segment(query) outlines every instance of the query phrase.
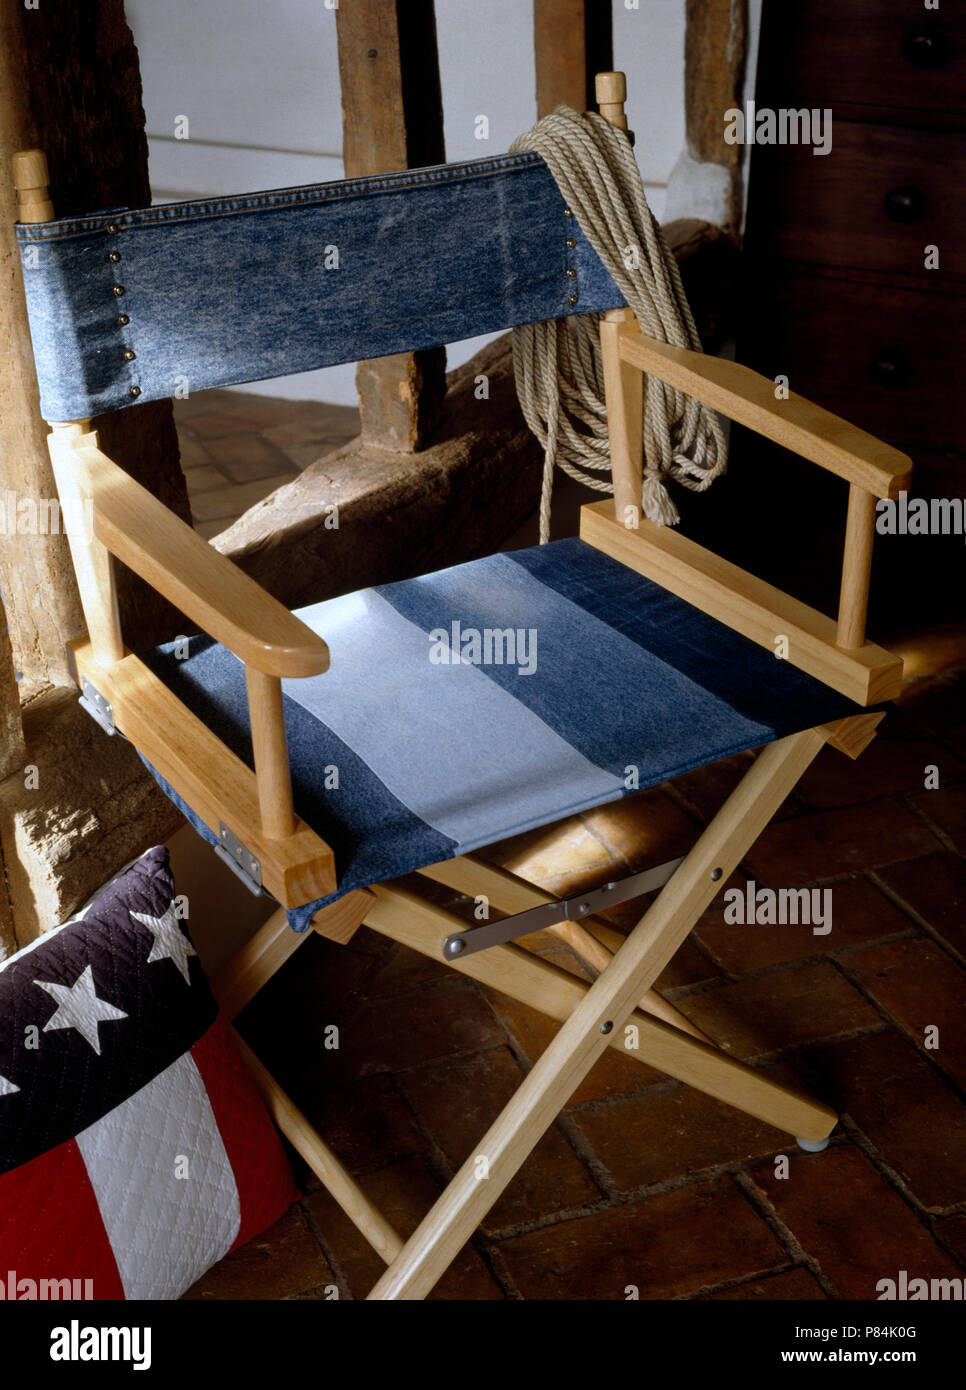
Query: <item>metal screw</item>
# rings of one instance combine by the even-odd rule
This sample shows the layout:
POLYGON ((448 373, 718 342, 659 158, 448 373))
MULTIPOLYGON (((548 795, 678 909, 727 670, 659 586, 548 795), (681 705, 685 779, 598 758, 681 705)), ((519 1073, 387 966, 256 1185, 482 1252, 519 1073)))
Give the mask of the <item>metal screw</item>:
POLYGON ((710 876, 712 881, 716 882, 721 879, 723 871, 720 867, 716 867, 711 872, 710 876))
POLYGON ((458 938, 450 942, 447 949, 451 957, 462 953, 465 948, 466 942, 458 938))
POLYGON ((610 1034, 613 1030, 613 1021, 605 1021, 600 1027, 600 1033, 604 1035, 610 1034))

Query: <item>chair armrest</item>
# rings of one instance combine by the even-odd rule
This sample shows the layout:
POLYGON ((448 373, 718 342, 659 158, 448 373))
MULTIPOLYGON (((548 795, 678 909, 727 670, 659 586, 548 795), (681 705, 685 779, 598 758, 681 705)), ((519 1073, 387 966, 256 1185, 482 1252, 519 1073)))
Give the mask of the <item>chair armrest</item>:
POLYGON ((880 498, 894 498, 908 486, 912 464, 909 457, 829 411, 791 392, 787 399, 776 399, 774 382, 737 363, 662 343, 635 331, 620 334, 619 349, 621 359, 673 387, 880 498))
POLYGON ((50 440, 51 450, 66 451, 62 463, 76 471, 80 488, 92 507, 94 536, 116 557, 152 585, 190 619, 256 671, 276 677, 305 677, 325 672, 329 663, 328 647, 320 637, 97 448, 96 433, 60 435, 56 430, 50 440))

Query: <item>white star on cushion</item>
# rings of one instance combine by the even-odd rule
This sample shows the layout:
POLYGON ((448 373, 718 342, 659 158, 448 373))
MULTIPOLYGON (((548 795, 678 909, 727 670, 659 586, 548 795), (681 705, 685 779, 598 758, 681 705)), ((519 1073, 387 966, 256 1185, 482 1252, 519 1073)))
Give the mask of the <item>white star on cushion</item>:
POLYGON ((91 966, 89 963, 72 987, 67 987, 57 983, 35 980, 33 983, 47 992, 57 1001, 58 1008, 44 1026, 44 1032, 56 1029, 76 1028, 99 1056, 101 1052, 98 1031, 99 1023, 127 1018, 126 1013, 96 996, 91 966))
POLYGON ((151 931, 154 937, 154 943, 146 963, 152 963, 165 959, 172 959, 185 981, 190 985, 188 958, 197 954, 182 931, 175 913, 175 904, 173 900, 161 918, 135 912, 130 913, 131 917, 151 931))
POLYGON ((0 1075, 0 1097, 19 1092, 20 1088, 6 1078, 0 1075))

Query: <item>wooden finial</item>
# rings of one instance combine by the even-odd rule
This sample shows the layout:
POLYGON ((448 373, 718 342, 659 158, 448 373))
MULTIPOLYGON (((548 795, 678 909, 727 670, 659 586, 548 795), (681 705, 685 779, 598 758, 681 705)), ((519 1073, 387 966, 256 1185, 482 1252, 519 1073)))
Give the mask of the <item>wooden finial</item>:
POLYGON ((48 187, 49 175, 46 157, 42 150, 35 149, 15 153, 12 158, 14 184, 18 193, 18 220, 23 223, 38 223, 52 220, 55 214, 48 187))
POLYGON ((595 79, 595 92, 600 115, 619 129, 627 131, 627 120, 623 109, 627 94, 626 79, 624 72, 615 71, 598 73, 595 79))

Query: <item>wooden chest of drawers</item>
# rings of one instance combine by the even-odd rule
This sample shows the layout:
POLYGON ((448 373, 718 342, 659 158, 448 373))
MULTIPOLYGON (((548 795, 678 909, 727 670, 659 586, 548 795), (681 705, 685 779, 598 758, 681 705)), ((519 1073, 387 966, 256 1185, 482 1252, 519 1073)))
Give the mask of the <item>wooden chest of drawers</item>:
MULTIPOLYGON (((966 496, 966 0, 942 0, 939 10, 926 10, 921 0, 765 0, 756 91, 757 107, 821 109, 831 115, 831 151, 820 156, 809 145, 759 146, 752 151, 746 245, 748 270, 745 319, 738 346, 739 356, 770 376, 787 375, 792 389, 853 420, 912 455, 917 496, 966 496)), ((871 617, 882 636, 966 616, 966 545, 928 538, 912 553, 902 538, 878 544, 871 617)), ((832 551, 843 519, 830 516, 825 493, 806 484, 797 513, 801 524, 816 531, 816 552, 832 551)), ((745 489, 758 495, 769 484, 759 473, 776 465, 758 460, 745 489)))

